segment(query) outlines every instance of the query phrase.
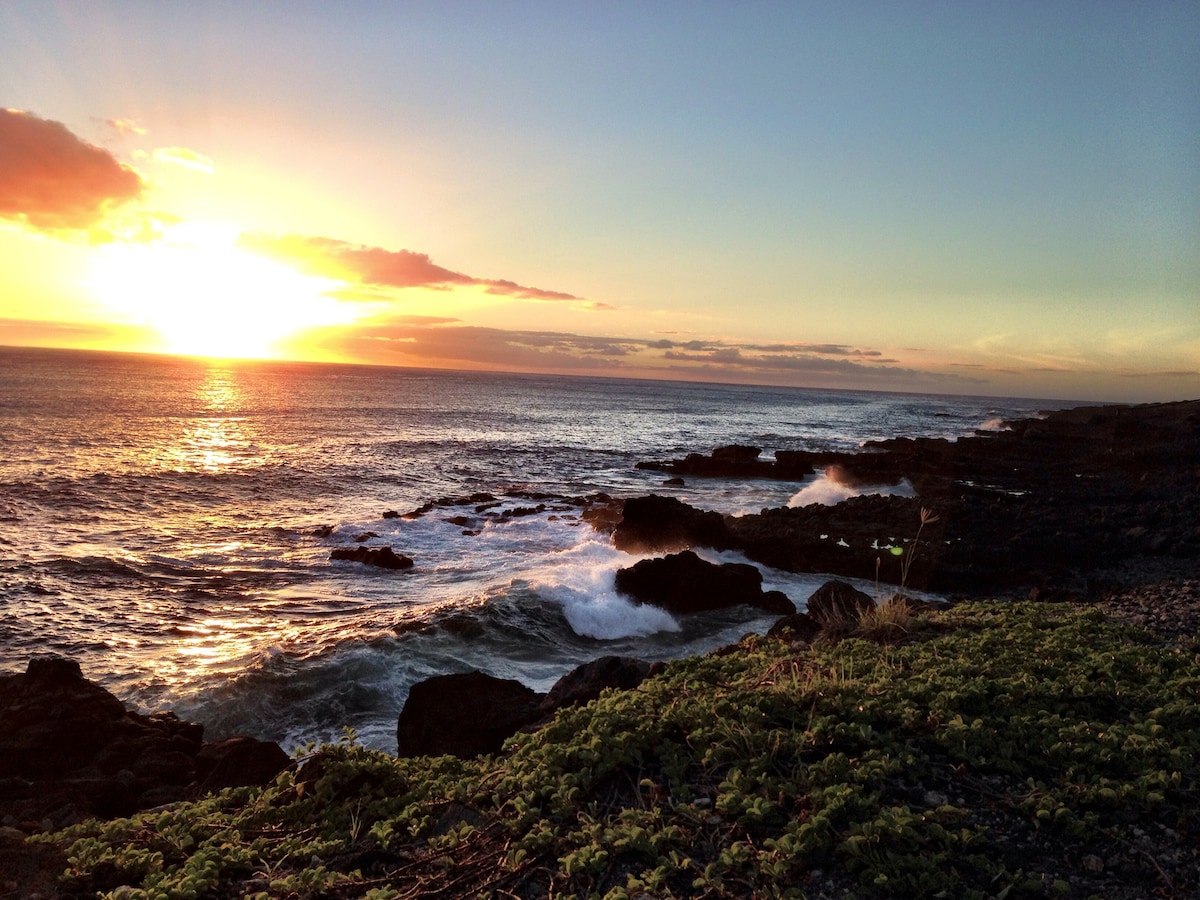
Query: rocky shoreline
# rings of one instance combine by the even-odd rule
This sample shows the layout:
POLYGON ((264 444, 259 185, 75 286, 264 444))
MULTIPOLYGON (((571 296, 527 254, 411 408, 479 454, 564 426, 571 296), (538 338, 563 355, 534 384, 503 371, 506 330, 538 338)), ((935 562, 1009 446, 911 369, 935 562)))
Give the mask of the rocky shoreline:
MULTIPOLYGON (((1200 401, 1130 407, 1087 407, 1008 424, 1007 430, 952 441, 899 439, 869 444, 859 454, 783 454, 764 461, 758 448, 732 447, 679 460, 640 464, 676 479, 739 476, 794 479, 819 470, 855 485, 913 484, 917 497, 863 495, 833 506, 774 509, 740 517, 723 516, 655 495, 618 502, 588 497, 585 519, 611 532, 618 548, 667 552, 667 557, 621 571, 628 593, 682 613, 707 608, 703 587, 781 614, 779 635, 794 642, 819 639, 823 604, 860 604, 836 587, 831 600, 810 599, 808 613, 797 613, 752 584, 733 590, 747 567, 697 569, 692 547, 741 550, 750 559, 793 572, 821 572, 958 595, 1027 596, 1033 599, 1082 601, 1195 651, 1200 617, 1200 401)), ((233 786, 267 784, 292 763, 277 745, 244 737, 206 744, 201 726, 166 715, 140 716, 85 678, 71 660, 34 659, 25 673, 0 679, 0 861, 25 859, 20 834, 52 829, 92 816, 111 818, 233 786)), ((496 753, 506 736, 548 721, 557 710, 586 703, 608 687, 631 689, 654 671, 646 662, 608 658, 580 667, 545 696, 482 675, 446 676, 416 685, 397 725, 400 755, 496 753), (488 722, 506 719, 499 731, 488 722)))
POLYGON ((922 507, 935 511, 939 520, 924 531, 921 553, 908 572, 909 587, 970 595, 1037 591, 1041 595, 1093 600, 1122 587, 1194 573, 1200 543, 1200 400, 1175 403, 1077 408, 1047 413, 1044 417, 1007 423, 1004 430, 948 440, 899 438, 866 444, 859 453, 777 453, 775 463, 762 462, 758 448, 720 448, 706 458, 695 453, 681 460, 644 462, 638 465, 679 478, 746 476, 794 479, 798 472, 821 471, 850 486, 912 484, 916 497, 864 494, 834 506, 771 509, 740 517, 720 517, 662 502, 630 527, 630 504, 614 538, 645 549, 676 549, 681 543, 740 550, 756 561, 792 572, 817 572, 897 583, 901 570, 879 549, 914 537, 922 507))

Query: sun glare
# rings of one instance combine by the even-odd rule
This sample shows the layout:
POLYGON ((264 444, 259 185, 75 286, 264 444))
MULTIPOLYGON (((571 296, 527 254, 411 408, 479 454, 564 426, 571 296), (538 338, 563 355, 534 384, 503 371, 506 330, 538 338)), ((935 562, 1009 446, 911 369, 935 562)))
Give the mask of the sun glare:
POLYGON ((149 325, 162 336, 161 350, 177 354, 224 358, 271 358, 277 356, 279 340, 306 327, 347 323, 355 318, 351 310, 326 293, 343 285, 338 281, 311 276, 236 247, 237 229, 190 224, 173 226, 162 241, 151 244, 112 243, 97 248, 90 285, 96 297, 132 323, 149 325))

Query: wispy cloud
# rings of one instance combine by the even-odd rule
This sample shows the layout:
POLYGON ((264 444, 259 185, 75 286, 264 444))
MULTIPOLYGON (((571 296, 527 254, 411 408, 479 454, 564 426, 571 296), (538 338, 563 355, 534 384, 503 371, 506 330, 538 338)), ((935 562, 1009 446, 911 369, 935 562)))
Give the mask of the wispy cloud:
POLYGON ((215 171, 215 165, 212 159, 188 148, 178 146, 158 148, 153 151, 153 158, 157 161, 175 165, 212 175, 215 171))
POLYGON ((147 134, 147 130, 139 125, 135 120, 126 118, 121 118, 117 119, 108 119, 104 122, 120 136, 131 134, 139 136, 147 134))
POLYGON ((31 113, 8 109, 0 111, 0 216, 41 231, 84 230, 97 225, 113 210, 140 197, 145 188, 140 176, 133 170, 121 164, 107 151, 81 140, 60 122, 43 119, 31 113))
POLYGON ((340 279, 349 283, 394 288, 477 286, 492 294, 537 301, 580 301, 579 297, 568 293, 522 285, 509 280, 475 277, 437 265, 425 254, 404 249, 391 251, 380 247, 357 245, 326 237, 294 235, 278 236, 257 233, 241 235, 238 244, 244 249, 285 262, 311 274, 340 279))

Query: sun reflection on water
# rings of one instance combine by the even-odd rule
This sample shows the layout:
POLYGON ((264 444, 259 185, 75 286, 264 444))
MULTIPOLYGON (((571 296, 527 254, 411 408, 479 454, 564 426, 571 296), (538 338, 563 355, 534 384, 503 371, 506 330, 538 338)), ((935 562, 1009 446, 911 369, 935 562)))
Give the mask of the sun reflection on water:
POLYGON ((218 473, 252 461, 251 442, 244 428, 245 416, 235 414, 244 404, 237 373, 228 368, 214 366, 208 370, 205 379, 196 392, 196 403, 203 411, 197 419, 192 420, 177 449, 177 460, 182 468, 218 473))
POLYGON ((205 619, 181 629, 187 634, 175 646, 175 652, 183 659, 176 662, 176 667, 191 677, 206 671, 217 671, 240 668, 237 662, 254 653, 265 623, 260 620, 241 618, 214 618, 205 619))

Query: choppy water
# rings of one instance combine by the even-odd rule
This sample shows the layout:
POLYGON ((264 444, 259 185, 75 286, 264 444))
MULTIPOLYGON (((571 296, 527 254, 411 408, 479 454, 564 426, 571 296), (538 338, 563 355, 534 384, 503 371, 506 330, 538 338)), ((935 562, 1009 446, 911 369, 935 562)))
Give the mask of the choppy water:
MULTIPOLYGON (((803 488, 819 495, 821 484, 721 480, 665 489, 662 474, 634 469, 635 463, 739 442, 776 450, 856 447, 864 440, 902 435, 960 436, 1001 418, 1034 415, 1047 401, 823 391, 281 363, 223 363, 110 354, 0 348, 0 671, 22 671, 30 655, 54 652, 78 658, 87 674, 142 711, 169 710, 206 724, 210 738, 240 732, 294 744, 334 738, 349 724, 371 745, 393 750, 395 719, 412 684, 430 675, 476 668, 544 690, 578 663, 612 652, 662 660, 711 649, 771 623, 749 612, 675 620, 662 611, 631 605, 612 591, 615 570, 634 561, 578 518, 578 509, 546 499, 547 510, 503 521, 483 519, 470 503, 413 519, 383 517, 384 510, 410 511, 434 499, 489 492, 503 500, 497 512, 533 504, 521 491, 572 497, 603 491, 618 497, 670 492, 697 506, 734 513, 784 505, 803 488), (417 562, 401 574, 328 558, 332 547, 350 545, 370 531, 366 546, 389 545, 417 562)), ((801 603, 824 579, 763 570, 766 584, 801 603)), ((714 560, 745 561, 735 554, 708 554, 714 560)))

